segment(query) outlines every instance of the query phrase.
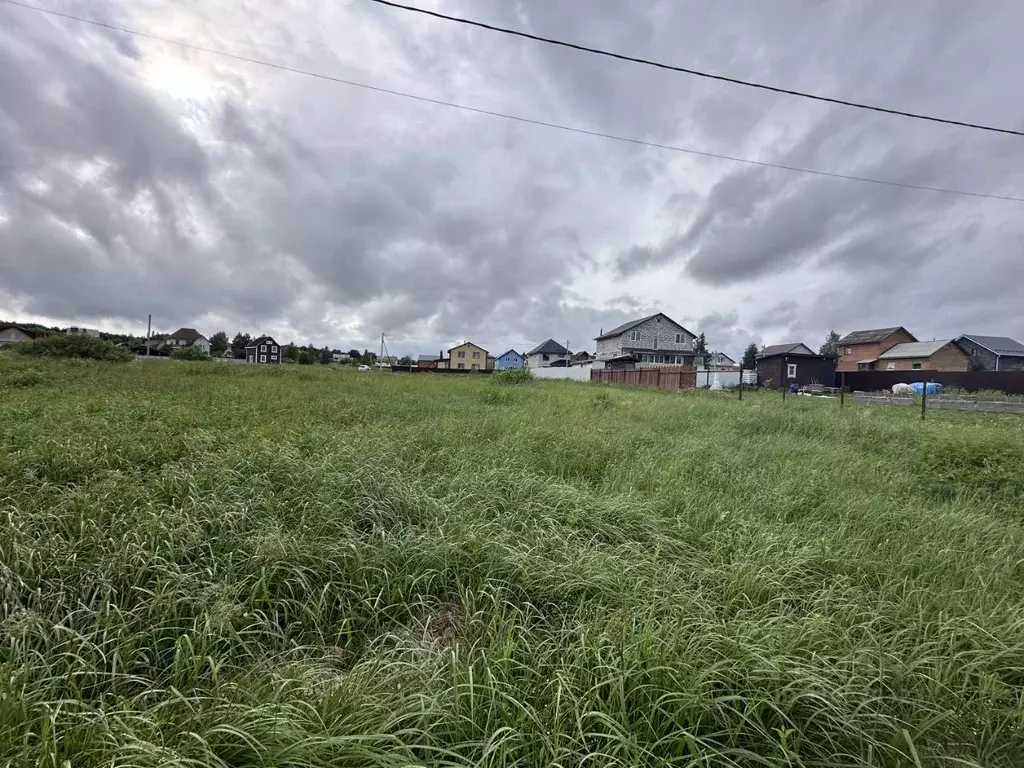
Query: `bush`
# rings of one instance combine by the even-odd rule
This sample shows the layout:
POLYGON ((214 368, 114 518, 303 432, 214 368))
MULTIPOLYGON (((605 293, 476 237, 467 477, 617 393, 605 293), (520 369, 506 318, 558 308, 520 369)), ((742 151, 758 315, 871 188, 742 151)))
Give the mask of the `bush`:
POLYGON ((528 369, 516 369, 495 371, 491 377, 491 381, 498 385, 511 386, 532 383, 535 379, 533 373, 528 369))
POLYGON ((171 359, 186 361, 210 361, 211 357, 197 347, 193 346, 186 347, 173 350, 170 354, 171 359))
POLYGON ((19 355, 37 357, 72 358, 99 360, 114 362, 130 362, 135 357, 130 351, 102 339, 88 336, 72 336, 61 334, 53 334, 30 341, 11 345, 11 349, 19 355))

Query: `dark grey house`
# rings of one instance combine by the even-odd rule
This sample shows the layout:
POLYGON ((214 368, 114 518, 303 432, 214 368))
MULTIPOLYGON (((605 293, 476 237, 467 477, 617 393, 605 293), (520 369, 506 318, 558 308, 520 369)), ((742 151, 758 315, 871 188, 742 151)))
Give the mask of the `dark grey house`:
POLYGON ((550 338, 525 354, 525 368, 536 368, 556 366, 563 367, 567 365, 571 355, 570 351, 566 347, 550 338))
POLYGON ((999 371, 1024 370, 1024 345, 1009 337, 987 336, 972 334, 966 334, 955 339, 956 343, 970 354, 969 370, 976 371, 999 371))
POLYGON ((812 385, 833 386, 837 362, 835 357, 827 357, 816 353, 802 343, 789 343, 765 347, 758 356, 756 366, 759 383, 776 388, 782 388, 794 383, 801 387, 812 385))
POLYGON ((262 364, 280 364, 282 358, 279 345, 272 337, 264 335, 257 338, 249 345, 245 349, 245 359, 247 363, 262 364))
POLYGON ((661 312, 653 315, 626 323, 596 337, 597 347, 596 361, 607 363, 630 357, 638 363, 662 365, 694 365, 695 335, 661 312))

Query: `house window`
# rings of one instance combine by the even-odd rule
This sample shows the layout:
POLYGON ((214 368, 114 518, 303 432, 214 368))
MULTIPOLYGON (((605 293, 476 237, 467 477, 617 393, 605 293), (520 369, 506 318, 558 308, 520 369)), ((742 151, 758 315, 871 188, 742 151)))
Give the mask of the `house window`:
POLYGON ((261 363, 265 363, 266 361, 266 356, 265 354, 261 354, 260 357, 260 361, 261 363))
POLYGON ((458 363, 457 365, 457 369, 463 369, 465 368, 465 364, 463 363, 458 363))
POLYGON ((474 364, 470 367, 472 367, 472 370, 479 370, 479 366, 478 364, 474 364))
POLYGON ((895 370, 895 363, 893 362, 888 362, 886 366, 886 370, 895 370))
POLYGON ((658 339, 656 335, 653 340, 653 348, 656 349, 658 348, 658 339))
POLYGON ((640 330, 634 330, 629 332, 629 340, 635 342, 639 342, 641 337, 640 330))
POLYGON ((675 343, 678 344, 682 344, 683 342, 683 335, 682 333, 679 333, 675 334, 675 343))
POLYGON ((270 351, 274 353, 278 353, 278 346, 276 345, 272 345, 270 351))
POLYGON ((278 357, 277 355, 271 355, 270 358, 271 361, 277 361, 278 357))
POLYGON ((787 364, 787 378, 796 378, 797 374, 797 364, 787 364))
POLYGON ((912 365, 912 370, 921 370, 922 366, 922 362, 913 362, 912 365))
POLYGON ((972 357, 976 356, 977 350, 976 348, 971 348, 970 352, 970 356, 972 357))
POLYGON ((249 355, 248 358, 248 362, 251 363, 255 362, 255 356, 253 355, 249 355))
POLYGON ((472 354, 473 359, 479 359, 480 355, 480 353, 475 351, 472 354))
POLYGON ((849 347, 848 346, 845 350, 845 354, 847 355, 851 355, 852 353, 852 349, 849 347))
POLYGON ((264 344, 260 346, 260 352, 266 352, 267 350, 267 345, 264 344))
POLYGON ((460 351, 457 353, 457 357, 460 358, 465 358, 466 353, 464 352, 466 351, 460 351))

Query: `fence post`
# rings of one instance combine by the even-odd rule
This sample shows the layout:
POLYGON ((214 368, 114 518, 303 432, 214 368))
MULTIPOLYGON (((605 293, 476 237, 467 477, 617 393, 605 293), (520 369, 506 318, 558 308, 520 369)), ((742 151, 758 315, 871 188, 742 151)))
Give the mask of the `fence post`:
POLYGON ((845 380, 845 371, 841 373, 840 403, 840 407, 843 409, 844 405, 845 387, 846 389, 845 380))
POLYGON ((743 388, 743 370, 741 365, 740 376, 738 389, 739 395, 739 400, 742 400, 743 388))
POLYGON ((926 413, 927 391, 927 381, 922 380, 922 390, 921 413, 921 419, 924 420, 926 413))

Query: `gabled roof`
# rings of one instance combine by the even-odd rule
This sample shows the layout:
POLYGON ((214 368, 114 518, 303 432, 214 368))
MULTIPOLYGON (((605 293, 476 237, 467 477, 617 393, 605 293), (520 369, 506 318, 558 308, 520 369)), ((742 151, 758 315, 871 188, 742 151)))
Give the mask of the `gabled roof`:
POLYGON ((1024 345, 1009 337, 986 336, 971 334, 962 334, 957 340, 965 338, 984 348, 997 354, 1015 355, 1024 356, 1024 345))
POLYGON ((495 356, 498 358, 502 358, 509 354, 514 354, 520 358, 524 357, 514 349, 509 349, 499 355, 495 356))
POLYGON ((801 342, 774 345, 765 347, 758 355, 759 358, 770 357, 780 355, 786 355, 821 356, 816 354, 808 347, 801 342))
POLYGON ((0 325, 0 331, 12 329, 19 331, 32 339, 38 338, 40 334, 27 328, 13 324, 8 325, 0 325))
POLYGON ((267 343, 277 345, 277 343, 272 336, 264 335, 257 338, 250 342, 246 347, 246 349, 257 347, 262 344, 267 343))
POLYGON ((464 342, 459 344, 453 347, 448 350, 449 354, 453 350, 457 349, 464 346, 471 346, 481 350, 487 352, 484 348, 476 344, 469 341, 464 342))
POLYGON ((439 359, 436 355, 426 355, 420 354, 417 359, 420 362, 437 362, 439 359))
POLYGON ((538 354, 549 354, 564 355, 570 353, 565 347, 552 339, 548 339, 526 354, 532 356, 538 354))
POLYGON ((649 316, 625 323, 615 328, 608 332, 595 337, 595 340, 602 340, 618 336, 648 321, 660 316, 682 329, 692 336, 697 336, 663 313, 659 312, 649 316))
POLYGON ((896 345, 880 355, 877 359, 895 359, 918 358, 926 358, 931 356, 947 345, 954 342, 950 339, 933 341, 904 343, 896 345))
POLYGON ((915 338, 904 327, 896 327, 877 329, 856 331, 849 333, 837 342, 841 345, 847 345, 873 343, 877 343, 882 341, 897 331, 903 330, 910 338, 915 338))
POLYGON ((728 360, 733 363, 736 362, 729 356, 723 352, 714 352, 709 354, 711 358, 719 357, 728 360))
POLYGON ((194 328, 185 328, 183 327, 168 336, 169 338, 182 340, 195 343, 194 342, 200 339, 205 339, 205 337, 194 328))

